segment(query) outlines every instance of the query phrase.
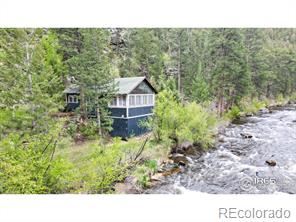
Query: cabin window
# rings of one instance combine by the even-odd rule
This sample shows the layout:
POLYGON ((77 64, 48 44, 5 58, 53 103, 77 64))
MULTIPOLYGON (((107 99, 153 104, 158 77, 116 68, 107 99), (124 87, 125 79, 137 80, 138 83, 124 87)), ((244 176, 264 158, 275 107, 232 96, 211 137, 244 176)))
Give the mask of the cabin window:
POLYGON ((111 104, 109 105, 113 106, 117 106, 117 97, 115 97, 111 102, 111 104))
POLYGON ((78 97, 75 95, 69 95, 68 98, 68 103, 78 103, 78 97))
POLYGON ((129 105, 131 106, 135 106, 135 96, 131 95, 129 97, 129 105))
POLYGON ((154 95, 152 94, 143 94, 141 95, 129 95, 129 105, 130 107, 137 106, 150 106, 154 105, 154 95))
POLYGON ((118 99, 119 106, 124 107, 126 106, 126 97, 124 96, 119 96, 118 99))
POLYGON ((142 96, 141 95, 137 95, 136 98, 136 106, 138 106, 142 105, 141 98, 142 100, 142 96))
POLYGON ((153 105, 154 104, 153 101, 153 95, 148 95, 148 103, 149 105, 153 105))
POLYGON ((143 105, 147 105, 148 104, 147 95, 143 95, 143 105))

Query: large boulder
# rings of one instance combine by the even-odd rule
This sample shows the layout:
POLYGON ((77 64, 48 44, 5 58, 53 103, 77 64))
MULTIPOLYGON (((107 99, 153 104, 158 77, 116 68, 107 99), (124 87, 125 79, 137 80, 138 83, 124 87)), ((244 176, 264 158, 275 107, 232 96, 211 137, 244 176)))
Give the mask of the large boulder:
POLYGON ((243 117, 236 118, 232 120, 232 123, 237 125, 241 125, 247 123, 248 121, 248 120, 245 116, 241 116, 243 117))
POLYGON ((195 155, 197 154, 197 150, 196 147, 194 147, 193 143, 189 141, 185 141, 179 146, 178 151, 180 152, 177 152, 182 154, 189 155, 195 155))
POLYGON ((137 179, 135 177, 131 176, 128 177, 124 179, 126 180, 124 182, 116 183, 114 189, 115 189, 115 193, 120 194, 139 194, 143 191, 136 185, 137 183, 137 179))
POLYGON ((219 135, 218 140, 218 142, 223 143, 225 142, 225 137, 221 135, 219 135))
POLYGON ((252 117, 253 115, 253 113, 249 112, 244 115, 247 117, 252 117))
POLYGON ((178 154, 174 154, 170 155, 170 157, 169 158, 173 160, 173 162, 179 165, 186 165, 190 162, 189 161, 185 155, 177 153, 178 154))

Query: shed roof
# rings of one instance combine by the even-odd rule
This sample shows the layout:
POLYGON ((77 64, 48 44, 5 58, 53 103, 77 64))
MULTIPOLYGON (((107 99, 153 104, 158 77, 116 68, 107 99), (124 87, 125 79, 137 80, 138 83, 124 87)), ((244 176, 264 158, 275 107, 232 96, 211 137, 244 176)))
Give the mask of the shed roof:
POLYGON ((72 94, 78 94, 79 92, 79 86, 76 84, 71 84, 70 86, 63 91, 63 93, 72 94))
MULTIPOLYGON (((147 81, 146 77, 127 77, 125 78, 116 78, 114 79, 116 87, 117 87, 117 94, 122 95, 131 93, 141 82, 146 81, 148 85, 152 88, 155 93, 156 91, 151 84, 147 81)), ((70 93, 78 94, 79 92, 79 87, 77 84, 73 84, 68 87, 68 88, 64 90, 64 93, 72 94, 70 93)))

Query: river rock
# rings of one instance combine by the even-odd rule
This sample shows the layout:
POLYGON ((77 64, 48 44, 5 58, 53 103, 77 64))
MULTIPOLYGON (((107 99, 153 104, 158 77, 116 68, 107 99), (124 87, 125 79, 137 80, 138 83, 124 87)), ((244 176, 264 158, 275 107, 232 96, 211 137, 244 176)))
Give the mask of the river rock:
POLYGON ((192 142, 188 141, 183 142, 180 146, 181 150, 183 150, 184 154, 187 155, 195 155, 196 153, 196 151, 194 147, 192 142))
POLYGON ((164 177, 163 173, 157 173, 153 175, 150 177, 151 182, 152 181, 160 182, 163 181, 163 177, 164 177))
POLYGON ((182 154, 177 153, 179 154, 174 154, 170 155, 170 160, 171 158, 174 162, 175 163, 176 163, 180 165, 187 165, 189 161, 188 161, 187 157, 182 154))
POLYGON ((253 137, 251 134, 247 133, 240 133, 241 136, 246 139, 249 139, 253 137))
POLYGON ((196 155, 198 154, 200 150, 200 146, 199 144, 195 144, 189 141, 185 141, 176 149, 176 153, 182 154, 185 155, 196 155))
POLYGON ((130 176, 126 178, 124 182, 117 183, 114 188, 115 188, 115 193, 120 194, 139 194, 143 191, 135 184, 137 183, 137 179, 135 177, 131 176, 130 176))
POLYGON ((180 146, 180 148, 185 150, 186 149, 190 149, 188 148, 193 147, 193 143, 189 141, 184 141, 180 146))
POLYGON ((225 138, 224 137, 220 135, 218 138, 218 142, 224 143, 225 142, 225 138))
POLYGON ((263 108, 259 110, 259 113, 263 114, 268 113, 269 113, 269 109, 265 108, 263 108))
POLYGON ((178 167, 173 167, 175 168, 171 168, 171 169, 166 171, 161 174, 164 176, 169 176, 176 173, 180 173, 182 170, 178 167))
POLYGON ((253 115, 253 113, 246 113, 245 116, 248 117, 252 117, 253 115))
POLYGON ((236 118, 232 120, 232 123, 235 124, 240 125, 244 124, 248 122, 247 118, 242 116, 243 117, 236 118))
POLYGON ((266 160, 266 163, 270 166, 276 166, 276 161, 274 160, 266 160))

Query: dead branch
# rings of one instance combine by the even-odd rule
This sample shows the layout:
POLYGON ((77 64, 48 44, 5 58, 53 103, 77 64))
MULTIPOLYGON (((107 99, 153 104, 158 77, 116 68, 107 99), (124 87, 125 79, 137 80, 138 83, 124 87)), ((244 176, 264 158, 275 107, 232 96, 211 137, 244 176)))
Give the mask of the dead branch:
POLYGON ((140 156, 144 150, 146 144, 149 138, 150 137, 147 137, 144 142, 141 146, 136 155, 134 159, 135 162, 139 156, 140 158, 140 156))

